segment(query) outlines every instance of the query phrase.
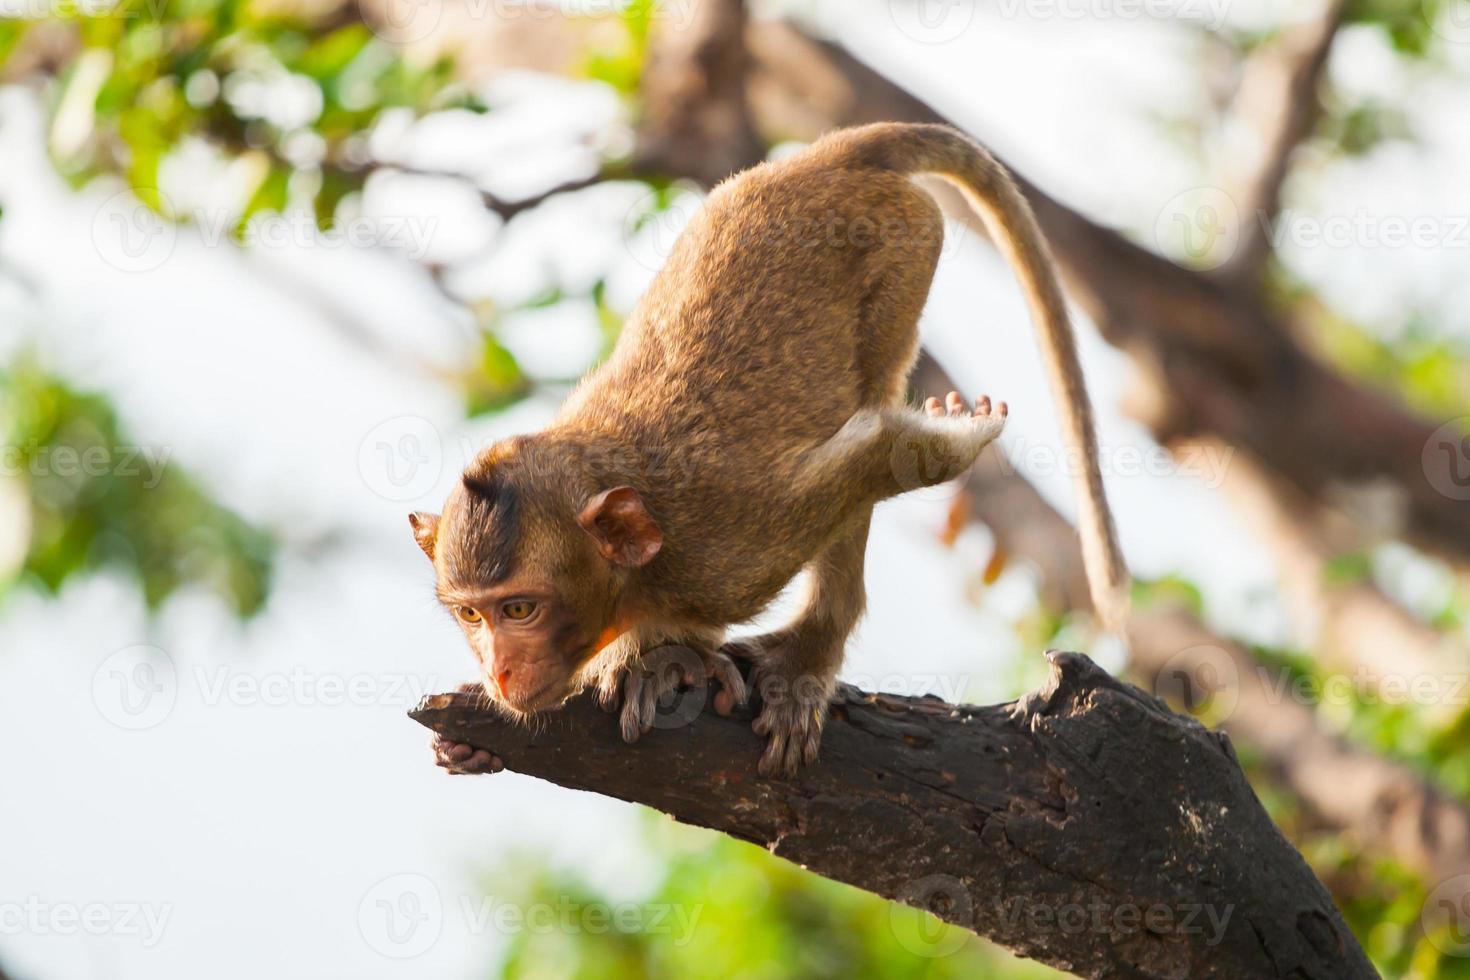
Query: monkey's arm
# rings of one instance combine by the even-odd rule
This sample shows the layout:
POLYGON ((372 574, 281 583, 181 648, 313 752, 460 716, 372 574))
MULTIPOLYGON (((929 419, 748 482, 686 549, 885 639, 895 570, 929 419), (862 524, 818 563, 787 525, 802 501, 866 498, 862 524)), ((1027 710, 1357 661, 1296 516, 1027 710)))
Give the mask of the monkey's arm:
POLYGON ((861 487, 875 501, 952 479, 967 471, 981 451, 1002 432, 1008 411, 1003 401, 995 411, 987 395, 979 399, 972 414, 957 393, 951 391, 942 407, 937 398, 930 398, 922 411, 893 407, 858 410, 830 439, 810 452, 797 473, 797 493, 822 495, 835 485, 861 487))

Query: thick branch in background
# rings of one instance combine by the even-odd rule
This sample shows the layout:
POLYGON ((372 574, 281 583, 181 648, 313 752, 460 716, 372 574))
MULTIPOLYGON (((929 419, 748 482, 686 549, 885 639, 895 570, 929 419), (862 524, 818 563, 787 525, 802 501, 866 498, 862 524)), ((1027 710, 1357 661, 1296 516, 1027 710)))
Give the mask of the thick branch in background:
POLYGON ((747 52, 742 42, 747 22, 743 0, 705 0, 692 8, 692 21, 686 25, 658 19, 641 80, 641 109, 633 167, 690 178, 708 186, 764 157, 764 147, 752 127, 746 105, 747 52))
POLYGON ((1377 976, 1320 883, 1264 812, 1239 768, 1228 740, 1106 674, 1081 654, 1050 653, 1051 678, 1043 688, 1012 704, 981 708, 840 689, 832 704, 820 761, 792 781, 757 777, 760 740, 751 730, 749 709, 726 719, 703 707, 702 691, 670 706, 669 721, 632 747, 621 742, 616 721, 584 694, 531 730, 485 710, 474 695, 445 694, 427 697, 410 715, 446 738, 491 750, 513 771, 655 807, 686 823, 708 827, 760 845, 817 873, 930 911, 1022 954, 1081 976, 1171 978, 1310 977, 1337 980, 1377 976))
POLYGON ((1237 249, 1221 272, 1226 276, 1237 276, 1255 286, 1272 252, 1266 225, 1279 213, 1281 192, 1294 151, 1310 133, 1319 113, 1317 93, 1333 41, 1344 16, 1345 0, 1324 0, 1316 16, 1289 26, 1276 38, 1257 49, 1244 63, 1232 113, 1239 134, 1247 145, 1236 191, 1240 213, 1245 216, 1237 249))
MULTIPOLYGON (((1355 499, 1354 490, 1368 485, 1392 488, 1394 507, 1364 523, 1387 526, 1414 546, 1463 565, 1470 559, 1470 508, 1436 489, 1451 484, 1453 454, 1425 454, 1435 426, 1411 414, 1391 397, 1343 377, 1306 353, 1263 295, 1223 279, 1182 268, 1067 208, 1018 176, 1068 282, 1069 294, 1090 316, 1107 339, 1132 355, 1151 387, 1137 403, 1153 406, 1143 419, 1161 444, 1210 434, 1245 450, 1308 498, 1334 506, 1355 499)), ((753 60, 751 103, 758 130, 788 138, 811 138, 832 127, 880 120, 947 121, 941 114, 835 45, 805 37, 787 23, 755 22, 747 37, 753 60)))
MULTIPOLYGON (((1335 668, 1357 672, 1362 687, 1372 692, 1387 684, 1422 683, 1463 676, 1470 665, 1470 651, 1464 642, 1415 618, 1361 572, 1352 575, 1334 574, 1331 564, 1338 555, 1354 550, 1350 542, 1356 533, 1347 517, 1309 504, 1292 488, 1271 477, 1243 454, 1236 454, 1226 474, 1225 487, 1236 506, 1260 531, 1259 537, 1275 556, 1283 594, 1302 641, 1335 668)), ((1444 712, 1461 710, 1462 703, 1422 703, 1419 708, 1445 722, 1444 712)))
MULTIPOLYGON (((1186 611, 1164 607, 1142 607, 1133 611, 1128 636, 1131 671, 1157 691, 1166 691, 1198 706, 1206 701, 1211 721, 1258 753, 1267 770, 1283 782, 1321 824, 1352 836, 1365 848, 1394 859, 1432 882, 1448 879, 1460 883, 1454 901, 1470 902, 1470 868, 1470 808, 1441 791, 1416 771, 1326 732, 1311 705, 1297 696, 1287 678, 1266 668, 1245 647, 1215 633, 1186 611)), ((1022 476, 983 459, 968 475, 963 499, 972 519, 990 527, 999 548, 1016 560, 1027 561, 1040 571, 1042 596, 1051 598, 1052 608, 1088 611, 1090 604, 1077 532, 1022 476)), ((953 384, 933 358, 922 358, 914 378, 927 390, 947 390, 953 384)))

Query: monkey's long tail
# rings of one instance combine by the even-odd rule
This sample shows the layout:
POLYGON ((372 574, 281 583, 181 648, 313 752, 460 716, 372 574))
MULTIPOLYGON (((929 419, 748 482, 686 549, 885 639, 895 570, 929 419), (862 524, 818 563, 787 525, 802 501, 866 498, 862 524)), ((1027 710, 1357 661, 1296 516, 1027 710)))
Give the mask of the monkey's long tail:
POLYGON ((843 143, 854 162, 907 174, 931 173, 955 183, 980 216, 993 241, 1013 268, 1029 305, 1054 397, 1059 402, 1065 439, 1085 463, 1073 476, 1079 507, 1079 530, 1090 593, 1098 616, 1106 628, 1123 638, 1129 605, 1129 575, 1122 555, 1102 481, 1092 408, 1076 353, 1075 337, 1046 243, 1031 209, 1005 168, 978 144, 952 128, 943 125, 880 123, 841 132, 829 138, 843 143))

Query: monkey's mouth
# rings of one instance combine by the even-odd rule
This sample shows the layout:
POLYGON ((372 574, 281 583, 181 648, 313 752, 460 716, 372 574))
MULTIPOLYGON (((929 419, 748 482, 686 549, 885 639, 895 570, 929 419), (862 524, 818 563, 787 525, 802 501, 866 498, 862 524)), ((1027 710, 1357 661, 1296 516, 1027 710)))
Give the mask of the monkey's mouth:
POLYGON ((561 707, 575 692, 556 678, 552 678, 528 692, 517 693, 515 697, 503 696, 491 683, 481 682, 491 702, 515 720, 525 721, 539 714, 555 710, 561 707))

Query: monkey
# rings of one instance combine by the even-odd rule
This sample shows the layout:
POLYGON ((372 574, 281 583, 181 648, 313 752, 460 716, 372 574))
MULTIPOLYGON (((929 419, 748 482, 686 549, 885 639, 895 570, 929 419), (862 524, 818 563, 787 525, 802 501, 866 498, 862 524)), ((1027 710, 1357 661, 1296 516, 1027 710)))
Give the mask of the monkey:
MULTIPOLYGON (((618 719, 630 744, 652 728, 659 698, 674 686, 709 681, 716 710, 726 714, 747 698, 738 660, 750 664, 750 685, 762 696, 751 727, 766 740, 756 769, 764 777, 790 777, 817 759, 822 726, 849 636, 865 610, 864 557, 872 510, 883 499, 960 476, 1003 430, 1009 408, 982 396, 971 407, 955 392, 908 407, 905 382, 918 354, 918 325, 945 234, 939 205, 912 177, 932 174, 955 184, 977 212, 1023 288, 1069 447, 1086 463, 1075 478, 1084 569, 1102 625, 1121 633, 1129 580, 1102 483, 1092 411, 1070 321, 1046 243, 1029 206, 1006 170, 978 143, 944 125, 881 123, 833 131, 790 156, 757 165, 720 183, 693 216, 627 321, 609 357, 578 384, 547 429, 498 441, 475 456, 437 514, 411 514, 414 537, 435 566, 437 594, 470 641, 487 699, 510 717, 528 719, 591 687, 618 719), (808 573, 805 601, 792 623, 763 635, 727 641, 727 628, 754 619, 803 570, 808 573)), ((454 772, 492 771, 504 763, 487 750, 440 741, 438 763, 454 772)))

